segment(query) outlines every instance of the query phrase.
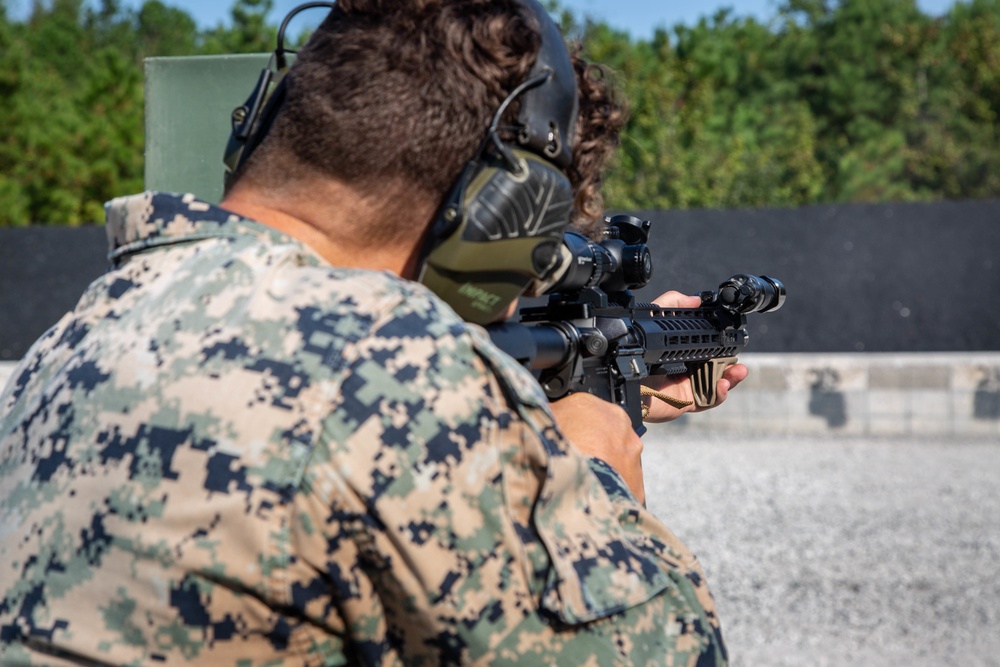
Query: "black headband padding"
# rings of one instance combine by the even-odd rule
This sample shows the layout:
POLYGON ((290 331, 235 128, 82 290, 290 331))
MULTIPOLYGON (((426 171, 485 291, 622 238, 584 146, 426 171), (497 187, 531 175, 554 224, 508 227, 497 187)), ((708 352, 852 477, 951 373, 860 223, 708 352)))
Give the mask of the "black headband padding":
POLYGON ((523 93, 520 99, 521 105, 518 119, 524 128, 518 142, 564 168, 571 164, 576 121, 579 111, 579 103, 575 72, 560 30, 548 13, 536 0, 522 0, 523 4, 533 11, 539 23, 541 46, 535 63, 528 78, 548 71, 552 73, 545 83, 523 93))

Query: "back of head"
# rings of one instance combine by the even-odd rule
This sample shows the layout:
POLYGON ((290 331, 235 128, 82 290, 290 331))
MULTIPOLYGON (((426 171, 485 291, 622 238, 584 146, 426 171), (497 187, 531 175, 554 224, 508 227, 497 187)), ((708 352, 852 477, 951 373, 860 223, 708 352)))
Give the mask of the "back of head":
MULTIPOLYGON (((405 210, 405 200, 416 192, 440 202, 481 143, 491 119, 504 99, 528 76, 542 45, 537 18, 521 0, 340 0, 313 35, 286 78, 287 94, 271 130, 232 182, 273 190, 314 177, 334 178, 367 193, 390 213, 405 210)), ((591 222, 601 213, 600 174, 604 161, 616 145, 624 114, 606 82, 574 52, 572 57, 581 92, 580 114, 573 143, 573 165, 566 171, 577 192, 576 221, 591 222)), ((420 234, 427 221, 389 217, 381 227, 365 232, 377 243, 420 234)), ((515 120, 519 102, 515 100, 504 119, 515 120)))
POLYGON ((302 50, 287 77, 287 96, 270 132, 238 177, 260 187, 278 187, 307 173, 339 180, 366 192, 388 193, 401 184, 428 193, 445 193, 476 150, 493 115, 508 93, 526 77, 538 51, 540 40, 532 17, 518 0, 341 0, 302 50))

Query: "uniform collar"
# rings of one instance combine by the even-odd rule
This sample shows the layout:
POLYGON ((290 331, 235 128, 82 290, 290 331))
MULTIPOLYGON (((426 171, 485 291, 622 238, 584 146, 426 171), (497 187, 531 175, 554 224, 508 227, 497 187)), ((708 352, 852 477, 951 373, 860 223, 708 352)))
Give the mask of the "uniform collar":
POLYGON ((197 198, 191 194, 176 194, 151 191, 114 199, 105 205, 110 260, 115 263, 130 254, 153 247, 212 237, 248 235, 275 243, 299 243, 289 236, 269 227, 197 198))

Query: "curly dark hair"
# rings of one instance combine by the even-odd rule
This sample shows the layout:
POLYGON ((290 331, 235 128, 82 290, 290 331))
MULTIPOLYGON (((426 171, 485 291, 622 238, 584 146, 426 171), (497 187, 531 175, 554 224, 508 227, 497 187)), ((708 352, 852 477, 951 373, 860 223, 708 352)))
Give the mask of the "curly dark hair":
MULTIPOLYGON (((340 0, 300 53, 288 76, 287 99, 270 132, 235 179, 259 186, 282 184, 309 170, 349 183, 388 200, 416 190, 443 198, 479 145, 494 113, 510 92, 527 77, 541 45, 536 18, 519 0, 340 0)), ((624 114, 607 77, 595 75, 599 70, 584 61, 575 47, 571 52, 579 83, 580 109, 574 148, 574 163, 567 173, 576 192, 574 224, 587 228, 603 212, 600 194, 601 173, 605 158, 616 148, 624 114)), ((384 241, 406 231, 421 233, 412 220, 400 220, 399 224, 386 226, 374 241, 384 241)))
POLYGON ((579 231, 592 232, 604 210, 601 189, 607 162, 619 145, 620 133, 626 122, 626 106, 618 91, 614 86, 606 69, 600 65, 588 63, 579 54, 580 46, 576 44, 570 53, 576 70, 580 104, 573 154, 573 162, 567 174, 575 190, 575 203, 572 223, 579 231))

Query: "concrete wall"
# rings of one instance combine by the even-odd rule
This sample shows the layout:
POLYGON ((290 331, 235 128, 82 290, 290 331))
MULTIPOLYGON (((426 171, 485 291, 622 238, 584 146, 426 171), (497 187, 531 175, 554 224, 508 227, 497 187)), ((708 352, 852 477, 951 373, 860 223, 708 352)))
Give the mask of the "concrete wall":
POLYGON ((752 370, 748 378, 722 406, 702 414, 685 415, 677 423, 656 428, 678 428, 691 433, 749 435, 800 435, 899 436, 917 438, 992 438, 1000 443, 1000 351, 980 354, 957 353, 851 354, 744 354, 740 359, 752 370))

